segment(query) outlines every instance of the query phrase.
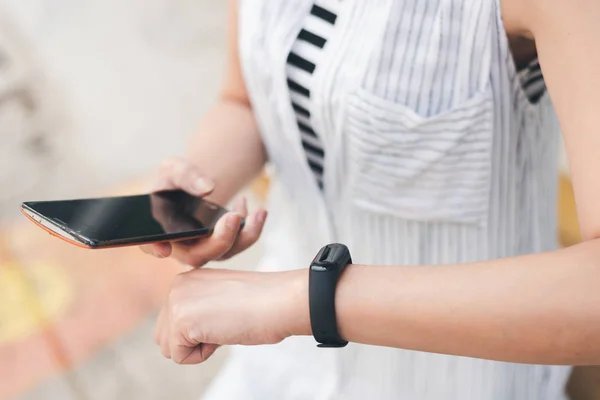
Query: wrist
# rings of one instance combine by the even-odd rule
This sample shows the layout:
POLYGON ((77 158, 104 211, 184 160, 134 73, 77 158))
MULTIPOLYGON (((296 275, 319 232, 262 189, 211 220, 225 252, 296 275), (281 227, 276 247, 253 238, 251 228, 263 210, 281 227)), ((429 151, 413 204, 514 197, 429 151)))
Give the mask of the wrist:
MULTIPOLYGON (((285 292, 287 308, 286 309, 286 329, 288 336, 312 336, 312 329, 310 319, 309 294, 309 269, 300 269, 283 273, 285 292)), ((337 284, 335 297, 338 332, 343 339, 348 340, 347 336, 350 330, 347 323, 348 317, 348 304, 352 297, 348 290, 348 282, 356 267, 352 265, 348 265, 342 274, 337 284)))
POLYGON ((349 264, 344 270, 338 281, 335 294, 336 318, 338 332, 341 338, 347 341, 352 341, 349 339, 350 333, 350 328, 347 323, 352 320, 352 316, 348 315, 357 304, 350 305, 353 299, 352 290, 349 283, 352 279, 352 275, 357 270, 355 265, 349 264))
POLYGON ((309 269, 300 269, 291 271, 285 273, 286 286, 286 296, 289 307, 287 313, 287 331, 289 336, 307 336, 312 335, 310 319, 309 300, 309 269))

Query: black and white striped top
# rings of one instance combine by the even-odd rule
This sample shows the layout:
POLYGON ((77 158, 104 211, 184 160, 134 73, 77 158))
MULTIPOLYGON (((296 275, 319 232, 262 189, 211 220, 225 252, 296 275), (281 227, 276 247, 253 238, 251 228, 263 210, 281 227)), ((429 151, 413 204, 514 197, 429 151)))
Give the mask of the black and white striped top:
MULTIPOLYGON (((310 111, 311 81, 312 75, 317 67, 320 57, 335 26, 340 9, 340 0, 316 0, 313 5, 295 42, 287 58, 287 83, 291 94, 292 108, 294 109, 303 147, 308 164, 314 175, 319 187, 323 189, 323 178, 325 151, 322 141, 312 125, 310 111)), ((545 92, 546 88, 539 62, 537 58, 517 72, 525 94, 532 103, 536 103, 545 92)))
POLYGON ((546 91, 546 86, 538 59, 537 58, 521 69, 518 73, 522 87, 527 97, 531 103, 537 103, 542 96, 546 91))
POLYGON ((290 92, 293 108, 295 112, 302 143, 308 163, 320 188, 323 188, 323 170, 325 151, 318 133, 314 130, 311 122, 310 105, 310 92, 312 75, 317 67, 317 63, 331 33, 335 26, 338 14, 337 1, 316 1, 313 5, 297 38, 287 58, 287 81, 290 92))

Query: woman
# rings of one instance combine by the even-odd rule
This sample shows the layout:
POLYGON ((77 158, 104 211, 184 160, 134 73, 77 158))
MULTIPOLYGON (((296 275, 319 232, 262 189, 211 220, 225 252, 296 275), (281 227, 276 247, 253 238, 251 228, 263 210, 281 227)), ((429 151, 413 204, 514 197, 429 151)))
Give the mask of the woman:
MULTIPOLYGON (((600 2, 589 0, 386 0, 356 1, 264 0, 231 5, 229 67, 221 99, 207 117, 186 158, 166 163, 157 188, 179 187, 201 196, 210 193, 215 201, 226 202, 261 170, 268 157, 276 172, 269 204, 270 217, 264 235, 266 254, 257 273, 197 269, 179 276, 157 324, 156 338, 164 355, 179 363, 201 363, 221 344, 277 345, 234 348, 231 359, 207 394, 207 399, 561 399, 569 368, 549 365, 597 364, 600 360, 600 291, 596 290, 600 272, 600 184, 594 171, 600 171, 600 114, 596 109, 600 64, 600 2), (334 241, 347 245, 355 262, 344 269, 334 291, 338 338, 352 342, 343 349, 317 349, 311 331, 308 266, 319 248, 334 241), (558 128, 543 81, 547 84, 566 140, 585 244, 556 250, 556 156, 558 128), (544 79, 536 66, 538 53, 544 79)), ((194 266, 235 254, 251 245, 260 234, 266 214, 262 209, 249 215, 243 203, 223 219, 212 237, 192 247, 163 245, 145 249, 159 256, 172 256, 194 266), (244 229, 237 233, 241 215, 248 217, 244 229)))

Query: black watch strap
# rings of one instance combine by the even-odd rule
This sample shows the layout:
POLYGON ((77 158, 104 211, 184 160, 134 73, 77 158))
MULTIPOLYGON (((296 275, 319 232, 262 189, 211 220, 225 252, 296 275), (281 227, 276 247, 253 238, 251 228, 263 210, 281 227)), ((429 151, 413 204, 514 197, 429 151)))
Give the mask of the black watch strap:
POLYGON ((320 343, 318 347, 342 347, 347 346, 348 342, 340 338, 337 327, 337 322, 335 304, 335 292, 338 280, 345 267, 352 262, 348 248, 344 245, 340 244, 331 244, 322 248, 314 259, 310 266, 309 279, 309 303, 311 324, 313 335, 316 341, 320 343))

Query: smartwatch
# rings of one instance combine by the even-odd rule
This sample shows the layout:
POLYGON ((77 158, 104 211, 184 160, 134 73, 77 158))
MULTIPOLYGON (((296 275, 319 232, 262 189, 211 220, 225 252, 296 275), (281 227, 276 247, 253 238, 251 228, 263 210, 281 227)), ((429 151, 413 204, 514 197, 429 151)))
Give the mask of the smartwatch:
POLYGON ((309 274, 309 304, 311 327, 314 338, 319 343, 318 347, 340 348, 345 346, 349 343, 341 338, 338 333, 335 306, 335 292, 338 280, 346 266, 352 262, 349 250, 344 244, 330 244, 322 248, 311 263, 309 274))

